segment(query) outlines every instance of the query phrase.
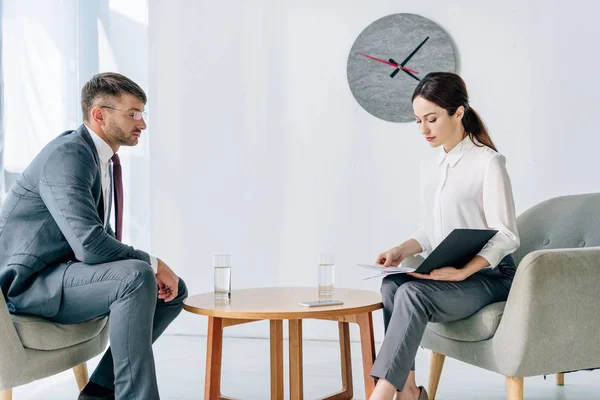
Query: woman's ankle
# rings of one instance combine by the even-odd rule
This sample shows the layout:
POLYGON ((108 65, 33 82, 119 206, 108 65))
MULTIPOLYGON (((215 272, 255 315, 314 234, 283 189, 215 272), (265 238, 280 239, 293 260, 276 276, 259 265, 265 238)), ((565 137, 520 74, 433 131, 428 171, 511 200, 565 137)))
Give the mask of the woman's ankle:
POLYGON ((396 400, 411 400, 418 399, 420 395, 420 387, 419 389, 416 385, 412 385, 409 387, 405 386, 402 392, 398 392, 396 396, 396 400))

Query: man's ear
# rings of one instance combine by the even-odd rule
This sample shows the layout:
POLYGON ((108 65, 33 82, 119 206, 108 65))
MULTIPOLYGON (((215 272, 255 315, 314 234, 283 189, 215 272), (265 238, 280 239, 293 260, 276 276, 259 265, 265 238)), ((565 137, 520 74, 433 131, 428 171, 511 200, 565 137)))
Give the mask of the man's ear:
POLYGON ((90 111, 90 116, 91 120, 99 124, 100 125, 104 125, 105 122, 104 117, 103 109, 101 107, 95 106, 97 107, 93 107, 90 111))

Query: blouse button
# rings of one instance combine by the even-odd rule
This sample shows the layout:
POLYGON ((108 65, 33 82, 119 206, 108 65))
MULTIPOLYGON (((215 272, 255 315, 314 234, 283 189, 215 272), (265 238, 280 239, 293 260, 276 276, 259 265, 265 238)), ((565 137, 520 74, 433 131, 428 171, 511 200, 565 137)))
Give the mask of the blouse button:
POLYGON ((585 241, 582 241, 579 243, 579 247, 585 247, 586 243, 585 241))
POLYGON ((543 243, 544 245, 548 245, 550 242, 550 238, 549 240, 548 238, 544 240, 543 243))

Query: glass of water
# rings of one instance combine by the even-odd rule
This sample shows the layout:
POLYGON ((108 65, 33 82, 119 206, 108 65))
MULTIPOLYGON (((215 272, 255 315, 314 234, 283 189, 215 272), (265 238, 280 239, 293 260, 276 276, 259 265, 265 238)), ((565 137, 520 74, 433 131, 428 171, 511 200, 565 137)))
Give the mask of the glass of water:
POLYGON ((335 259, 332 254, 327 254, 323 253, 318 256, 318 281, 319 297, 330 297, 334 295, 334 275, 335 259))
POLYGON ((231 274, 230 255, 224 254, 220 254, 218 255, 214 255, 214 298, 220 300, 229 299, 231 295, 231 274))

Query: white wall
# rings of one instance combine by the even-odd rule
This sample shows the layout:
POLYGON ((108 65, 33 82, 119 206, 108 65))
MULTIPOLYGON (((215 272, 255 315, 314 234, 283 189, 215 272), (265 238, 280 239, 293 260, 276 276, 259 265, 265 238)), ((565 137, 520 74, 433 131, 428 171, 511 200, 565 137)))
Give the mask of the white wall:
MULTIPOLYGON (((139 83, 144 88, 148 86, 148 67, 147 0, 114 1, 42 0, 3 1, 1 5, 3 42, 2 51, 2 72, 4 76, 6 105, 4 119, 4 167, 14 180, 48 142, 66 130, 75 129, 81 123, 80 88, 96 73, 110 71, 122 73, 139 83)), ((148 150, 148 142, 142 139, 140 146, 122 149, 119 153, 124 164, 125 209, 124 220, 124 241, 140 248, 148 248, 150 242, 148 150)), ((0 198, 5 194, 0 187, 0 198)), ((10 189, 11 180, 4 189, 10 189)))
MULTIPOLYGON (((378 290, 379 281, 361 281, 366 273, 354 264, 373 261, 378 253, 406 239, 416 225, 419 160, 431 151, 413 123, 391 124, 372 117, 354 101, 346 81, 346 59, 355 38, 371 21, 396 12, 418 13, 440 24, 455 41, 459 72, 468 84, 473 105, 483 116, 500 151, 507 156, 518 213, 544 199, 565 194, 599 191, 597 151, 600 147, 600 135, 596 128, 600 86, 594 73, 599 64, 594 38, 600 37, 600 26, 596 19, 600 5, 590 1, 521 1, 486 2, 471 0, 444 2, 424 0, 418 2, 346 0, 248 1, 153 1, 149 6, 150 104, 153 113, 150 128, 152 251, 167 261, 185 278, 191 293, 212 291, 212 255, 223 251, 233 255, 233 288, 272 286, 315 286, 317 253, 328 251, 337 255, 337 286, 378 290)), ((183 313, 169 331, 173 333, 206 334, 206 318, 183 313)), ((305 338, 337 338, 336 325, 319 320, 305 323, 305 338)), ((227 328, 228 335, 267 336, 266 323, 227 328)), ((374 316, 376 338, 383 338, 381 314, 374 316)))

